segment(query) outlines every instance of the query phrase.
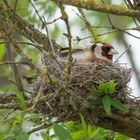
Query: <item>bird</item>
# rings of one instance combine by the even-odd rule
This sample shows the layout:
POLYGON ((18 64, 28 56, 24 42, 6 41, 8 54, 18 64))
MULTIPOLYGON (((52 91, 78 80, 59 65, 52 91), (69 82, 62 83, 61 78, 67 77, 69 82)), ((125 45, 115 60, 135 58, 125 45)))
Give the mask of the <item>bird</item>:
MULTIPOLYGON (((108 43, 103 43, 97 42, 93 44, 82 48, 78 47, 76 48, 72 48, 71 50, 73 59, 77 61, 83 61, 94 62, 98 60, 101 60, 107 62, 112 63, 113 57, 114 55, 118 54, 117 49, 116 51, 112 45, 108 43)), ((69 53, 69 48, 61 48, 59 51, 59 56, 62 58, 67 57, 69 53)))

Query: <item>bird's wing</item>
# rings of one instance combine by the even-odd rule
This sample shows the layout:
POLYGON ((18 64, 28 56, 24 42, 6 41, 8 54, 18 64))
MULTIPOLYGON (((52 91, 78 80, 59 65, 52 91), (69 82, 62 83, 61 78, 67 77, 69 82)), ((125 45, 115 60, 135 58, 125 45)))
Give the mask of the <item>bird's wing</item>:
MULTIPOLYGON (((60 48, 59 53, 60 58, 61 57, 65 57, 68 56, 69 52, 69 48, 68 47, 66 48, 60 48)), ((81 52, 85 51, 81 48, 72 48, 71 51, 73 54, 80 52, 81 52)))

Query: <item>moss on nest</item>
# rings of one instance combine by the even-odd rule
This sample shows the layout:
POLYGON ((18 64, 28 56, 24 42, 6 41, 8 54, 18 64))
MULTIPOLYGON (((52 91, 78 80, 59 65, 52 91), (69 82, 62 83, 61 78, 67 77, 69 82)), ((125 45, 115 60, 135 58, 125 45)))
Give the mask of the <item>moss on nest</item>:
POLYGON ((87 100, 96 98, 94 94, 89 93, 88 88, 93 87, 97 88, 98 86, 99 81, 108 82, 114 79, 116 87, 115 88, 115 92, 113 96, 120 99, 124 102, 125 102, 129 92, 127 86, 127 85, 131 78, 132 73, 132 69, 128 69, 125 65, 119 64, 110 64, 103 62, 96 62, 92 63, 88 62, 74 62, 74 63, 71 70, 71 83, 68 87, 68 85, 65 73, 64 75, 64 70, 66 70, 67 66, 67 62, 61 60, 58 62, 54 61, 56 60, 50 60, 52 61, 47 62, 47 74, 42 77, 41 76, 37 78, 36 79, 33 85, 34 92, 41 91, 43 95, 40 95, 43 97, 38 100, 38 101, 35 108, 36 112, 37 112, 54 116, 57 116, 59 119, 66 120, 70 118, 76 119, 77 116, 79 116, 79 113, 85 113, 92 107, 88 104, 87 100), (50 81, 47 75, 49 74, 52 81, 50 81), (63 66, 63 71, 62 69, 63 66))

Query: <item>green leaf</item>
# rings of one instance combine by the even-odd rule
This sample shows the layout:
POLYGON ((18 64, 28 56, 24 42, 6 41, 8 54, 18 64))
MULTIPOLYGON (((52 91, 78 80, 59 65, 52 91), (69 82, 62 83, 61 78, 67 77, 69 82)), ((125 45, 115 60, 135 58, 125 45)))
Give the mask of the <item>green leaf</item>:
POLYGON ((118 133, 116 133, 114 139, 115 140, 131 140, 128 136, 118 133))
MULTIPOLYGON (((4 44, 0 44, 0 62, 3 58, 5 53, 5 48, 4 44)), ((1 1, 0 0, 0 2, 1 2, 1 1)))
POLYGON ((105 95, 102 99, 103 106, 105 111, 108 115, 111 115, 111 100, 109 96, 107 95, 105 95))
POLYGON ((96 140, 96 136, 100 133, 100 128, 96 128, 93 132, 92 130, 92 133, 90 137, 93 139, 94 137, 96 140))
POLYGON ((11 137, 8 133, 8 135, 6 135, 3 137, 4 138, 0 140, 13 140, 15 138, 12 134, 11 137))
POLYGON ((104 81, 99 81, 99 90, 104 91, 102 92, 106 92, 106 83, 102 82, 104 81))
POLYGON ((66 140, 64 139, 68 140, 72 140, 72 138, 69 132, 62 126, 58 124, 54 124, 53 127, 56 135, 58 136, 59 140, 66 140))
POLYGON ((28 140, 29 137, 30 136, 26 134, 28 133, 22 132, 16 137, 16 140, 28 140))
POLYGON ((26 109, 26 105, 23 95, 23 93, 19 91, 18 92, 17 90, 16 95, 18 99, 19 103, 21 109, 24 110, 26 109))
MULTIPOLYGON (((24 5, 22 1, 18 1, 16 11, 17 11, 19 15, 23 17, 23 16, 26 17, 28 16, 29 18, 30 14, 28 8, 30 3, 28 3, 30 2, 25 0, 24 3, 24 5), (25 11, 25 9, 26 9, 26 10, 25 11)), ((9 1, 11 5, 15 6, 13 5, 15 5, 15 1, 13 0, 14 1, 9 1)))
POLYGON ((81 121, 82 127, 84 131, 87 131, 87 125, 85 121, 83 116, 80 114, 81 121))
POLYGON ((96 98, 98 99, 92 99, 88 100, 89 104, 94 106, 102 104, 102 99, 100 98, 96 98))
POLYGON ((107 91, 109 94, 113 94, 115 89, 115 85, 114 80, 111 80, 111 81, 107 83, 107 91))
MULTIPOLYGON (((13 119, 12 127, 13 125, 13 130, 11 128, 11 131, 16 130, 14 129, 18 129, 20 131, 21 126, 22 128, 22 123, 25 116, 25 114, 22 110, 21 112, 17 113, 14 120, 13 119)), ((15 131, 18 132, 17 130, 15 131)))
POLYGON ((113 94, 115 89, 115 85, 114 80, 109 81, 111 82, 104 83, 103 81, 99 81, 99 89, 94 88, 92 87, 93 88, 88 88, 88 89, 90 92, 91 93, 95 94, 99 96, 107 94, 113 94))
POLYGON ((88 88, 88 91, 93 94, 96 94, 98 96, 104 95, 104 92, 102 90, 98 90, 94 88, 88 88))
MULTIPOLYGON (((11 134, 11 139, 9 139, 10 137, 3 140, 11 140, 12 138, 12 136, 14 140, 28 140, 29 136, 30 135, 25 132, 23 132, 22 127, 22 123, 15 124, 14 122, 12 129, 11 127, 11 129, 9 133, 10 134, 11 134)), ((10 136, 10 135, 9 135, 9 136, 10 136)))
POLYGON ((105 83, 101 81, 99 81, 99 90, 103 92, 101 93, 108 94, 113 94, 115 89, 115 85, 114 80, 110 80, 112 81, 105 83))
POLYGON ((111 101, 111 105, 116 108, 120 110, 120 111, 127 112, 129 111, 127 107, 121 103, 118 99, 113 98, 111 101))

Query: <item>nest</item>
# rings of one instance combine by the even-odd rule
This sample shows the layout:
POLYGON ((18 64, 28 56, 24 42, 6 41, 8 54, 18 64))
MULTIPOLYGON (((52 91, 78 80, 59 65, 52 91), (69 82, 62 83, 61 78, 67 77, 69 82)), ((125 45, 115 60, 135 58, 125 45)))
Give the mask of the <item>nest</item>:
POLYGON ((86 102, 90 99, 94 99, 95 95, 90 93, 88 89, 88 88, 95 87, 93 88, 98 88, 99 81, 108 82, 112 80, 116 81, 115 82, 115 93, 112 95, 120 99, 124 102, 126 102, 126 98, 127 98, 129 93, 127 85, 129 82, 131 78, 132 73, 132 69, 128 69, 127 67, 120 64, 110 64, 103 62, 96 62, 92 63, 88 62, 74 62, 74 63, 71 70, 71 76, 67 78, 65 71, 68 65, 68 63, 64 61, 60 60, 58 61, 52 60, 48 62, 47 62, 46 66, 47 68, 47 72, 46 76, 42 75, 44 77, 38 76, 32 85, 32 90, 34 96, 36 95, 38 90, 40 90, 42 95, 41 94, 42 97, 38 102, 35 107, 36 112, 43 114, 47 114, 56 117, 56 116, 60 119, 64 120, 71 119, 71 118, 76 119, 80 112, 81 113, 85 113, 92 107, 86 102), (68 83, 68 78, 70 78, 70 83, 68 83))

